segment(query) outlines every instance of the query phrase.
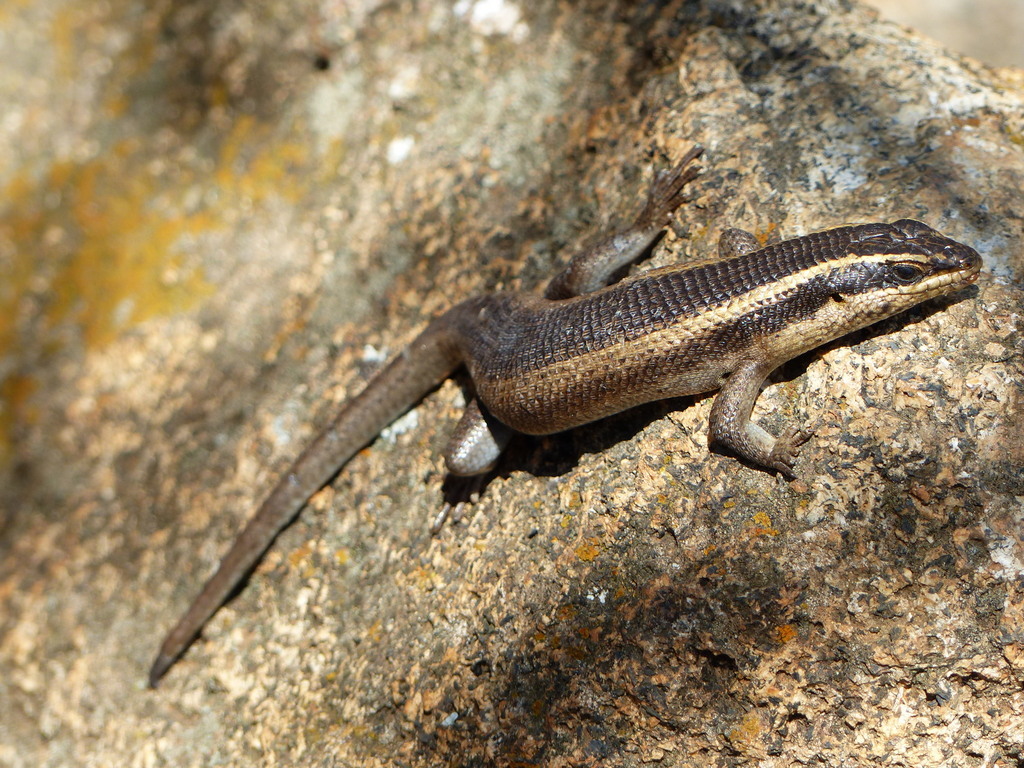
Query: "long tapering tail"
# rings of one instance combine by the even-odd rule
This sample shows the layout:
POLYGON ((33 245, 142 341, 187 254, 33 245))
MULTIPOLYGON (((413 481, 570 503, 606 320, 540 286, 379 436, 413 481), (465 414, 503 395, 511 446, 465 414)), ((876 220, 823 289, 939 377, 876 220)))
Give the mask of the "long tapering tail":
POLYGON ((452 372, 461 361, 449 313, 434 322, 368 383, 361 393, 346 403, 332 422, 300 456, 278 483, 224 556, 217 570, 163 643, 149 673, 149 685, 154 688, 169 668, 196 638, 204 625, 255 566, 281 530, 291 522, 309 498, 328 482, 359 450, 370 442, 384 427, 410 408, 452 372))

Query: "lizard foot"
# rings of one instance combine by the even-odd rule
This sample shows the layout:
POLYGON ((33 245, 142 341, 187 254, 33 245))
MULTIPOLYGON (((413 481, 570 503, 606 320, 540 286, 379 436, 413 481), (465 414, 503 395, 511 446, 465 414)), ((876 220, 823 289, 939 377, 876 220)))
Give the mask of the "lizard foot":
POLYGON ((703 147, 696 145, 689 150, 677 164, 668 170, 661 170, 656 173, 649 189, 645 207, 637 219, 637 226, 666 226, 673 212, 685 202, 684 189, 687 184, 699 175, 701 168, 690 164, 704 152, 703 147))
POLYGON ((800 446, 807 442, 813 433, 811 430, 800 427, 792 427, 783 435, 776 440, 768 463, 770 467, 776 470, 789 480, 797 479, 793 467, 794 463, 798 455, 800 446))

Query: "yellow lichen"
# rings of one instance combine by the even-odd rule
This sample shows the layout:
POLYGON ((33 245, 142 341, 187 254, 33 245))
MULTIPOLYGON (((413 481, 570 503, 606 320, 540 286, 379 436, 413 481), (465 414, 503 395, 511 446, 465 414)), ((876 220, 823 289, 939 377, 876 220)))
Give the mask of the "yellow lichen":
POLYGON ((592 539, 576 547, 575 552, 577 558, 584 562, 591 562, 599 555, 600 551, 597 540, 592 539))
MULTIPOLYGON (((169 156, 154 160, 153 148, 143 139, 121 140, 86 161, 56 160, 41 172, 23 170, 12 175, 0 192, 0 260, 6 279, 0 283, 0 358, 17 354, 18 349, 35 350, 35 355, 53 355, 75 342, 89 349, 106 346, 120 334, 152 318, 187 311, 213 291, 190 247, 197 237, 234 225, 241 213, 274 199, 296 200, 304 192, 307 151, 301 143, 275 140, 268 127, 243 117, 223 141, 212 172, 169 156), (33 305, 29 316, 23 309, 29 296, 33 305)), ((9 457, 14 425, 26 422, 29 387, 10 381, 0 381, 0 461, 9 457)))

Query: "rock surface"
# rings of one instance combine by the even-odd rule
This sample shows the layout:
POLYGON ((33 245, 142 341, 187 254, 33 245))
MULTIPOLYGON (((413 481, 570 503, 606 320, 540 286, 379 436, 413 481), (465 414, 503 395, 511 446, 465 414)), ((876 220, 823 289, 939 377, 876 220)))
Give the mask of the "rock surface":
POLYGON ((1018 765, 1024 758, 1024 420, 1021 415, 1024 162, 1024 75, 959 58, 847 1, 584 3, 441 2, 80 4, 40 0, 3 11, 0 236, 0 394, 0 766, 364 765, 1018 765), (709 256, 723 227, 788 236, 856 221, 919 218, 980 250, 987 266, 976 288, 873 327, 786 365, 755 411, 777 433, 796 421, 815 427, 792 484, 705 449, 710 396, 659 404, 549 439, 517 441, 464 519, 431 538, 428 528, 446 493, 440 453, 459 413, 460 387, 448 382, 359 456, 313 501, 155 692, 144 687, 155 648, 270 486, 337 405, 446 305, 485 290, 538 287, 579 244, 630 219, 652 174, 697 142, 706 146, 705 175, 644 268, 709 256))

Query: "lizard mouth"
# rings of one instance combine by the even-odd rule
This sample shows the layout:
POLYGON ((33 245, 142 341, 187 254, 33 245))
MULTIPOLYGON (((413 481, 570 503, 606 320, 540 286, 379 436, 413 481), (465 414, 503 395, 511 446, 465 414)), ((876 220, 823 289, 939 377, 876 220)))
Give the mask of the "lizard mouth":
POLYGON ((960 243, 953 243, 943 248, 944 263, 939 268, 951 277, 951 282, 964 286, 970 285, 976 282, 979 278, 982 261, 980 254, 974 249, 960 243))

